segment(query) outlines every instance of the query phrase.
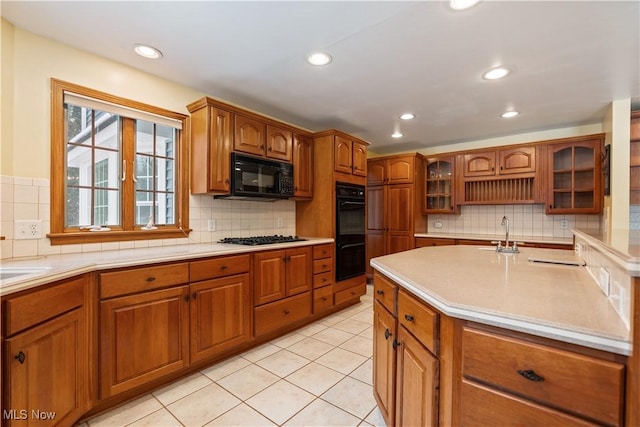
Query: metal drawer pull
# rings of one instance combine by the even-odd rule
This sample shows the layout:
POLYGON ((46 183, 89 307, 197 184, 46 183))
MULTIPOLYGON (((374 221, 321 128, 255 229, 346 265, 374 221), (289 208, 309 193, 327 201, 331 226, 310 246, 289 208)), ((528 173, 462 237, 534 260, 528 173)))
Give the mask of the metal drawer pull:
POLYGON ((541 382, 544 381, 544 378, 535 373, 533 370, 517 370, 518 374, 527 379, 531 381, 537 382, 541 382))
POLYGON ((15 357, 15 359, 19 361, 20 364, 22 364, 25 362, 26 356, 23 351, 20 351, 15 357))
POLYGON ((148 282, 152 282, 156 280, 156 277, 150 276, 152 277, 147 277, 146 280, 148 282))
POLYGON ((389 328, 385 329, 385 339, 388 340, 389 338, 392 334, 391 334, 389 329, 387 329, 389 328))
POLYGON ((404 315, 404 316, 407 321, 412 322, 414 320, 414 316, 407 314, 404 315))
POLYGON ((379 295, 384 295, 384 291, 382 290, 378 290, 375 292, 379 295))

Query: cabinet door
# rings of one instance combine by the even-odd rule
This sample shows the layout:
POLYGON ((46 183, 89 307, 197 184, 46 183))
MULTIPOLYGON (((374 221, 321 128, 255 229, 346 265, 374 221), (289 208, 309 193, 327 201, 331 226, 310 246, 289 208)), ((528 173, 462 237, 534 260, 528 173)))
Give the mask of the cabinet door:
POLYGON ((414 238, 412 233, 408 232, 399 232, 389 231, 387 235, 387 239, 386 254, 391 254, 404 251, 409 250, 414 248, 414 238))
POLYGON ((259 252, 254 255, 254 305, 259 305, 277 300, 286 297, 286 281, 285 258, 286 254, 284 250, 277 251, 259 252))
POLYGON ((291 131, 290 131, 269 125, 267 127, 267 138, 266 157, 272 158, 288 162, 292 162, 292 143, 293 135, 291 131))
POLYGON ((525 147, 502 150, 499 151, 499 174, 510 174, 535 172, 536 166, 535 151, 535 147, 525 147))
POLYGON ((386 234, 384 231, 368 230, 366 237, 366 254, 367 262, 366 264, 367 274, 371 275, 373 274, 373 270, 369 263, 370 259, 375 257, 382 256, 386 254, 386 234))
POLYGON ((249 274, 243 274, 195 283, 190 286, 191 302, 190 300, 191 363, 204 359, 248 341, 252 340, 251 329, 251 315, 252 311, 250 287, 251 283, 249 274))
POLYGON ((313 198, 313 176, 314 170, 313 163, 313 141, 309 138, 298 135, 294 135, 293 140, 293 159, 294 181, 294 197, 305 198, 313 198))
POLYGON ((235 121, 234 132, 235 136, 234 141, 234 151, 239 151, 260 156, 264 156, 265 152, 265 124, 257 120, 239 114, 235 114, 235 121))
MULTIPOLYGON (((230 192, 230 160, 232 132, 232 117, 231 113, 220 109, 210 108, 210 121, 211 125, 210 130, 209 163, 209 191, 214 192, 230 192)), ((197 174, 197 171, 192 172, 197 174)))
POLYGON ((376 230, 384 231, 385 227, 385 186, 380 186, 378 187, 367 187, 367 231, 376 230))
POLYGON ((378 160, 372 159, 368 161, 367 168, 367 185, 371 186, 376 185, 382 185, 386 183, 387 179, 387 160, 378 160))
POLYGON ((582 213, 600 213, 602 209, 602 182, 600 162, 601 140, 592 140, 581 142, 550 145, 548 149, 549 156, 548 199, 546 212, 550 214, 571 213, 577 214, 582 213))
POLYGON ((88 349, 89 345, 84 310, 76 309, 6 340, 4 348, 3 399, 3 418, 7 426, 38 426, 73 425, 88 408, 88 349), (42 419, 34 419, 32 410, 42 414, 42 419), (13 409, 16 413, 8 413, 13 409))
POLYGON ((398 329, 399 351, 397 356, 396 393, 396 410, 395 425, 402 426, 436 426, 438 419, 438 387, 439 381, 438 360, 401 325, 398 329))
POLYGON ((387 226, 389 231, 396 231, 411 232, 413 228, 413 185, 391 185, 387 187, 387 197, 385 202, 387 214, 387 226))
POLYGON ((415 156, 409 156, 405 157, 388 159, 388 184, 412 183, 414 180, 414 170, 415 156))
POLYGON ((395 386, 396 364, 396 351, 393 343, 396 339, 396 320, 378 301, 374 301, 374 308, 373 333, 373 382, 374 396, 387 425, 393 425, 395 414, 395 386))
POLYGON ((359 176, 367 176, 367 171, 366 169, 367 165, 367 145, 356 141, 352 141, 352 174, 359 176))
POLYGON ((312 261, 312 250, 310 246, 305 248, 292 249, 286 250, 286 261, 285 265, 286 273, 286 282, 287 296, 298 294, 312 289, 313 278, 312 261))
POLYGON ((100 305, 101 332, 100 336, 101 372, 101 397, 105 398, 133 388, 181 369, 188 365, 189 337, 189 298, 187 285, 163 290, 149 292, 102 301, 100 305))
POLYGON ((425 213, 454 213, 455 209, 454 188, 455 188, 454 157, 428 159, 425 166, 426 170, 425 201, 423 208, 425 213))
POLYGON ((495 150, 490 152, 486 152, 469 154, 464 154, 464 177, 487 176, 495 175, 496 158, 496 154, 495 150))
POLYGON ((352 141, 336 135, 334 143, 334 171, 339 172, 351 174, 352 172, 352 141))

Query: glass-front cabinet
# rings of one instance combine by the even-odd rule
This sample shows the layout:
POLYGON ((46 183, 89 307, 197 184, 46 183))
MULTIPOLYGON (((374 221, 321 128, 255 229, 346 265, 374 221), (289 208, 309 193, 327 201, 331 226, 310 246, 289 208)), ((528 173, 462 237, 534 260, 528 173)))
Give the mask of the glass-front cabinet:
POLYGON ((426 171, 425 180, 426 178, 424 205, 424 214, 437 213, 455 213, 456 207, 454 196, 455 191, 454 166, 455 157, 444 157, 440 158, 427 158, 425 164, 426 171))
POLYGON ((577 213, 599 213, 602 209, 602 197, 601 154, 602 138, 558 144, 549 145, 549 184, 549 194, 546 214, 577 213))

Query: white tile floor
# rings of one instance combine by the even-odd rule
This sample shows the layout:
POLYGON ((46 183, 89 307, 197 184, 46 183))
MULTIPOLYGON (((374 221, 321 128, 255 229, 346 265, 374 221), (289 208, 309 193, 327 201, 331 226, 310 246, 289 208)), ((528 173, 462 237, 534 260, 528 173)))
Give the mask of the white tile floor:
POLYGON ((373 398, 372 385, 372 319, 372 287, 368 286, 367 295, 363 296, 360 303, 273 341, 217 364, 89 420, 79 427, 108 426, 323 426, 384 426, 384 422, 373 398))

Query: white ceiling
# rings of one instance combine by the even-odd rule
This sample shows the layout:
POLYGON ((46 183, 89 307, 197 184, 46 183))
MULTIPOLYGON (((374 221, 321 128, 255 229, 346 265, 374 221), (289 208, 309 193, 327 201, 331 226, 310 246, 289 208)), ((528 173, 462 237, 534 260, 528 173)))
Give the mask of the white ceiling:
POLYGON ((630 98, 634 107, 640 107, 640 1, 484 1, 466 11, 452 11, 446 2, 363 1, 213 2, 160 1, 124 2, 69 1, 1 1, 1 15, 16 26, 78 48, 121 62, 223 99, 315 131, 336 128, 371 142, 371 149, 383 154, 534 131, 601 122, 612 100, 630 98), (163 51, 164 59, 156 61, 144 60, 131 52, 134 43, 147 43, 163 51), (498 63, 512 68, 512 74, 501 81, 484 81, 480 74, 498 63), (315 68, 305 62, 308 53, 319 49, 330 53, 334 60, 329 66, 315 68), (399 113, 412 110, 418 117, 409 123, 398 119, 399 113), (512 108, 522 113, 514 119, 502 119, 499 114, 512 108), (389 137, 397 129, 406 136, 398 140, 389 137))

